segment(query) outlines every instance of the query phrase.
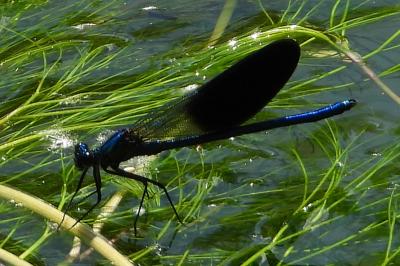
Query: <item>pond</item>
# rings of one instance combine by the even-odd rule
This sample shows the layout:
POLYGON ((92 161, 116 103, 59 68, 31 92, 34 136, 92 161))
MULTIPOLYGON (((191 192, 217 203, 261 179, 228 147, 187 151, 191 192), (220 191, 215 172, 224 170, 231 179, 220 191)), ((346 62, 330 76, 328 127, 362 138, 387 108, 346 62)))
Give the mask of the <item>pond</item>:
MULTIPOLYGON (((400 264, 400 229, 398 221, 400 129, 398 123, 400 96, 400 6, 398 1, 330 1, 318 0, 276 1, 255 0, 251 1, 141 1, 3 1, 0 11, 0 264, 65 265, 95 265, 124 264, 126 258, 136 265, 395 265, 400 264), (102 172, 102 201, 81 221, 91 228, 79 224, 71 229, 71 217, 77 219, 83 216, 96 201, 95 186, 91 169, 65 218, 65 225, 57 226, 76 189, 81 172, 74 165, 74 145, 81 141, 98 148, 116 129, 131 127, 144 115, 202 85, 251 53, 282 37, 295 39, 301 46, 300 62, 290 80, 272 101, 249 122, 265 120, 312 110, 340 101, 356 99, 358 104, 348 112, 322 121, 265 131, 205 144, 166 151, 154 156, 137 157, 122 163, 121 167, 164 184, 183 222, 178 222, 163 190, 150 184, 138 222, 138 231, 135 236, 133 225, 143 191, 143 184, 102 172), (99 233, 105 238, 92 238, 99 233)), ((269 77, 265 72, 266 88, 269 77)))

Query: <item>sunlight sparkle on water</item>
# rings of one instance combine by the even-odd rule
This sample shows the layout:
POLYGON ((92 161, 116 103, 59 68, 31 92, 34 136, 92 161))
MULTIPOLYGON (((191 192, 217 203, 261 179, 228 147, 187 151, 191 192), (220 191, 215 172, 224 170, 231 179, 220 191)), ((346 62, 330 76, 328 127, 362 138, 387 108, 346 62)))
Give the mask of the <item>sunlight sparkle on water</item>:
POLYGON ((155 6, 148 6, 143 8, 142 9, 142 10, 146 10, 146 11, 150 10, 154 10, 158 8, 155 6))
POLYGON ((255 40, 259 37, 260 33, 261 32, 256 32, 252 34, 251 35, 250 37, 255 40))
POLYGON ((235 39, 231 39, 228 43, 228 44, 234 51, 237 47, 237 40, 235 39))
MULTIPOLYGON (((141 216, 145 213, 145 209, 143 205, 140 210, 139 216, 141 216)), ((134 216, 135 215, 139 214, 138 213, 138 208, 137 208, 133 209, 134 216)))
POLYGON ((8 201, 16 207, 23 207, 23 204, 12 199, 8 201))
POLYGON ((312 203, 307 204, 309 205, 303 207, 303 211, 306 212, 308 212, 310 208, 314 207, 313 206, 312 203))
POLYGON ((110 130, 106 130, 102 132, 96 137, 97 142, 102 143, 103 143, 107 140, 108 140, 111 135, 115 133, 115 131, 110 130))
MULTIPOLYGON (((156 155, 152 155, 150 156, 140 156, 129 159, 126 163, 124 163, 123 169, 128 172, 138 174, 140 175, 144 175, 148 174, 148 165, 158 157, 156 155)), ((159 169, 154 169, 155 172, 159 171, 157 170, 159 169)))
MULTIPOLYGON (((67 97, 61 100, 60 99, 59 105, 74 105, 79 103, 84 99, 88 98, 88 96, 76 95, 72 95, 74 96, 67 97)), ((57 96, 64 97, 61 94, 57 96)))
POLYGON ((61 130, 53 129, 51 130, 47 130, 43 132, 44 134, 46 139, 50 141, 50 146, 49 144, 48 150, 53 152, 71 147, 74 145, 74 141, 70 135, 66 132, 61 130))
POLYGON ((339 161, 338 163, 337 161, 337 166, 341 168, 344 167, 344 163, 339 161))
POLYGON ((97 25, 93 23, 82 23, 84 24, 75 25, 71 27, 74 28, 78 30, 83 30, 97 25))

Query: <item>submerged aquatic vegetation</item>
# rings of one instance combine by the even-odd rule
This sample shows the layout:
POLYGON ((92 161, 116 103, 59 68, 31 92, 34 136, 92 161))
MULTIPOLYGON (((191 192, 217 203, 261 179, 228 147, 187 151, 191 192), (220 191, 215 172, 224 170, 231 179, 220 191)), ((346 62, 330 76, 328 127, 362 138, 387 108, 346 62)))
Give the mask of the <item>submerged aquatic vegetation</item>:
MULTIPOLYGON (((135 238, 132 229, 133 219, 142 190, 140 184, 105 176, 103 193, 115 202, 112 214, 104 215, 99 207, 84 222, 97 228, 125 256, 142 264, 193 264, 228 263, 311 264, 397 264, 399 250, 397 216, 398 178, 398 135, 396 95, 386 97, 399 81, 399 5, 393 1, 282 1, 271 3, 260 1, 254 4, 229 1, 227 17, 218 30, 220 37, 216 42, 208 43, 223 5, 210 9, 208 1, 194 2, 170 1, 151 8, 137 3, 74 1, 59 3, 53 1, 6 2, 1 6, 0 29, 0 191, 0 221, 0 261, 17 262, 16 257, 36 265, 44 265, 49 261, 64 262, 101 260, 100 255, 78 244, 80 251, 74 253, 72 237, 66 230, 55 231, 55 219, 40 213, 32 214, 28 204, 7 200, 17 195, 4 190, 11 187, 27 195, 34 195, 62 211, 74 191, 78 174, 73 165, 72 146, 79 138, 95 145, 117 128, 129 125, 146 113, 182 94, 185 89, 198 86, 261 46, 273 40, 287 37, 296 38, 302 45, 303 54, 299 67, 291 81, 258 118, 292 113, 352 96, 360 101, 359 106, 348 116, 321 123, 238 138, 228 141, 205 145, 197 150, 191 147, 165 153, 145 163, 143 172, 166 184, 186 225, 179 226, 160 191, 152 186, 140 227, 141 238, 135 238)), ((92 202, 91 198, 82 201, 70 215, 78 218, 92 202)), ((88 179, 79 199, 84 199, 95 187, 88 179)), ((89 235, 77 227, 74 233, 83 240, 89 235)), ((130 161, 124 167, 137 165, 130 161)))

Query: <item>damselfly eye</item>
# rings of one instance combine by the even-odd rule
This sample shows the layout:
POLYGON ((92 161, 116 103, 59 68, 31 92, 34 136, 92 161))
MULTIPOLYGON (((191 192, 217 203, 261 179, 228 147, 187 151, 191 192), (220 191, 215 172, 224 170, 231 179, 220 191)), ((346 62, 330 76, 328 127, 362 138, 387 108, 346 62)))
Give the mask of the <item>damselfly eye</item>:
POLYGON ((74 151, 75 157, 75 164, 77 168, 82 169, 87 168, 93 165, 94 163, 94 157, 92 152, 89 148, 87 144, 82 143, 78 143, 80 144, 75 145, 75 153, 74 151))

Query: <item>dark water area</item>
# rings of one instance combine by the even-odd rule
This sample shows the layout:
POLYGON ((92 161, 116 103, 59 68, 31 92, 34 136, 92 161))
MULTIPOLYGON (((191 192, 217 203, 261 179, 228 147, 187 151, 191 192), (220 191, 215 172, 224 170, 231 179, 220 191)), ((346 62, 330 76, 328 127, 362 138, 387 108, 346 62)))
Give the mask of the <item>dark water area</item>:
MULTIPOLYGON (((327 104, 352 98, 359 104, 350 111, 329 120, 238 137, 223 141, 164 152, 157 156, 124 162, 123 167, 137 169, 141 174, 165 184, 186 226, 177 222, 163 192, 152 186, 139 222, 139 237, 133 235, 133 222, 142 192, 142 186, 103 173, 103 204, 118 191, 127 191, 101 232, 124 255, 142 265, 238 265, 245 262, 256 265, 399 265, 398 186, 399 168, 399 105, 371 80, 360 67, 321 39, 309 42, 310 35, 289 31, 281 36, 297 39, 302 45, 300 63, 287 85, 253 121, 311 110, 327 104)), ((211 46, 209 41, 225 2, 175 0, 168 1, 5 1, 0 8, 0 185, 10 186, 57 206, 74 192, 80 172, 73 165, 73 145, 81 140, 95 146, 105 141, 115 129, 132 125, 141 116, 181 95, 183 91, 199 86, 242 58, 248 51, 266 43, 274 27, 296 25, 341 38, 351 51, 364 57, 365 62, 386 85, 399 95, 400 73, 400 7, 398 1, 275 1, 234 1, 234 11, 219 41, 211 46), (332 30, 342 20, 347 21, 337 30, 332 30), (276 24, 272 26, 262 7, 276 24)), ((0 188, 0 248, 17 255, 29 252, 22 257, 34 265, 110 265, 96 250, 70 263, 67 258, 73 244, 73 235, 64 230, 57 232, 52 223, 17 202, 4 199, 0 188)), ((92 196, 73 208, 69 215, 78 218, 96 200, 92 196)), ((94 188, 91 174, 86 179, 79 200, 90 193, 94 188)), ((100 211, 100 206, 84 222, 92 225, 100 211)), ((83 243, 82 252, 89 246, 83 243)))

